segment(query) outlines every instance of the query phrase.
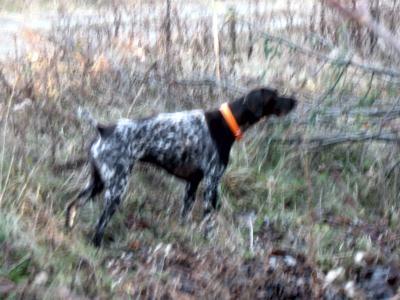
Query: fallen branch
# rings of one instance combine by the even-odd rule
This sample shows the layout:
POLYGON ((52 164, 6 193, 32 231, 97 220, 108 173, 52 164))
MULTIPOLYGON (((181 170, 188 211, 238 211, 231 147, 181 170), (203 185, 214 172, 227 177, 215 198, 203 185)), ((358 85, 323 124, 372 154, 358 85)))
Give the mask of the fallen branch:
POLYGON ((383 117, 387 118, 391 118, 400 116, 400 106, 396 106, 388 108, 357 108, 358 107, 345 109, 337 108, 328 108, 324 110, 317 110, 309 112, 314 115, 319 115, 323 117, 334 118, 346 116, 349 117, 355 117, 376 118, 383 117))
POLYGON ((398 135, 391 133, 365 133, 361 132, 361 133, 337 135, 335 136, 319 136, 308 138, 301 137, 281 138, 272 138, 271 141, 293 145, 297 145, 302 144, 308 145, 308 150, 315 150, 323 147, 334 146, 339 144, 348 143, 354 143, 370 141, 397 143, 400 143, 400 138, 398 135))
POLYGON ((387 121, 396 118, 400 118, 400 107, 398 106, 391 108, 382 109, 376 108, 349 108, 345 109, 335 108, 330 108, 323 110, 313 110, 311 105, 307 105, 303 104, 303 112, 299 112, 295 111, 283 119, 281 118, 272 118, 268 120, 268 124, 278 124, 300 126, 307 126, 313 124, 318 124, 318 125, 335 123, 338 118, 354 118, 358 117, 367 118, 364 122, 371 122, 371 119, 375 119, 387 121))

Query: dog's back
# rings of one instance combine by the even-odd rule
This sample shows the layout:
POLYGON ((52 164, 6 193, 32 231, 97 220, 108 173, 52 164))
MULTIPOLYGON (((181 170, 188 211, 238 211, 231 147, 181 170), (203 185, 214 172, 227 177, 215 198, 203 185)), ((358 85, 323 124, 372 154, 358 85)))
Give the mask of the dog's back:
POLYGON ((125 164, 132 165, 136 160, 144 162, 149 162, 162 167, 171 173, 182 178, 186 178, 197 172, 203 172, 212 158, 209 156, 215 153, 214 144, 210 136, 204 114, 203 110, 194 110, 175 113, 165 113, 149 118, 137 120, 128 120, 124 119, 120 120, 112 127, 112 131, 105 135, 101 134, 96 142, 92 145, 91 152, 92 157, 100 171, 106 169, 101 165, 114 165, 123 158, 125 164))

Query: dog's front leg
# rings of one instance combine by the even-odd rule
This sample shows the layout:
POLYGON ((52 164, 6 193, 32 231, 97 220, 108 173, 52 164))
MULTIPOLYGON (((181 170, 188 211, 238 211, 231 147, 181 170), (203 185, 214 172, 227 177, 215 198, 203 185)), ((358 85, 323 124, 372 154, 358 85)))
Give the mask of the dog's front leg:
POLYGON ((214 226, 215 220, 211 212, 219 208, 218 201, 218 187, 220 180, 221 176, 217 176, 213 175, 214 176, 206 176, 204 182, 204 197, 203 202, 204 206, 203 219, 200 225, 201 230, 203 233, 205 238, 208 238, 209 233, 211 232, 214 226))

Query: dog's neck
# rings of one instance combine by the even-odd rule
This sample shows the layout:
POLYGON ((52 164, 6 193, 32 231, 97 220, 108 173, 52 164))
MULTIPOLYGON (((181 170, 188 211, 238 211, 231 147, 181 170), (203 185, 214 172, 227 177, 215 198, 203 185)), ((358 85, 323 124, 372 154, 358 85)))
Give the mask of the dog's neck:
POLYGON ((244 96, 240 98, 230 103, 229 103, 232 113, 234 116, 236 120, 242 131, 243 132, 256 123, 260 120, 260 119, 250 112, 246 105, 244 96))
MULTIPOLYGON (((222 161, 226 164, 228 163, 230 150, 235 140, 235 137, 228 125, 226 121, 218 109, 205 112, 206 119, 210 133, 218 149, 219 154, 222 161)), ((245 101, 244 96, 232 102, 228 103, 234 117, 235 117, 236 121, 240 127, 242 132, 246 130, 252 125, 259 121, 259 118, 257 118, 247 110, 244 101, 245 101)))

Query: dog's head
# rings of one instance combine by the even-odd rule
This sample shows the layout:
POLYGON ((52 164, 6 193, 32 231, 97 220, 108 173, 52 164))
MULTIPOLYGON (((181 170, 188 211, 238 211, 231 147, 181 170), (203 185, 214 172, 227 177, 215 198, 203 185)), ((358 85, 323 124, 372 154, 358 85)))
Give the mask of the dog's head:
POLYGON ((261 117, 272 115, 283 116, 287 114, 294 109, 297 103, 295 99, 288 97, 279 96, 276 90, 271 89, 267 88, 260 88, 252 91, 245 96, 245 104, 249 111, 258 119, 263 118, 261 117))

